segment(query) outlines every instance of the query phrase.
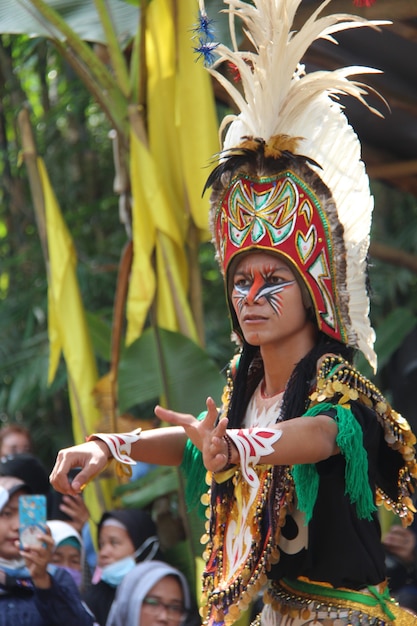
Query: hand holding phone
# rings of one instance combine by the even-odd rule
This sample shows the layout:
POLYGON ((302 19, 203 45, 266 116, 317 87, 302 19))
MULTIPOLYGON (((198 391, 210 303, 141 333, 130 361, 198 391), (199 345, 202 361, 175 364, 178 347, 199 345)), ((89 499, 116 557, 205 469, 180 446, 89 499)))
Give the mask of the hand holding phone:
POLYGON ((23 495, 19 497, 19 532, 20 548, 23 550, 35 546, 42 545, 42 541, 38 538, 41 533, 45 533, 46 527, 46 497, 43 495, 23 495))

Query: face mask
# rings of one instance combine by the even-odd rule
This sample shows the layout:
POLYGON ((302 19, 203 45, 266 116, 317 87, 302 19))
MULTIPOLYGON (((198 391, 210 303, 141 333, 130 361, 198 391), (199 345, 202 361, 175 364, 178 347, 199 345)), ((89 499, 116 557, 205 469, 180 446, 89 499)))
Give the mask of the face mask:
POLYGON ((16 559, 11 559, 11 560, 0 558, 0 569, 10 575, 14 577, 30 577, 29 570, 26 568, 24 560, 22 558, 16 559))
POLYGON ((102 573, 102 569, 100 566, 96 566, 91 580, 92 584, 97 584, 101 579, 102 573))
POLYGON ((97 565, 92 578, 92 584, 96 584, 101 580, 114 587, 118 586, 125 576, 136 564, 136 560, 147 548, 151 547, 149 553, 144 560, 151 560, 155 555, 159 548, 159 542, 157 536, 151 536, 141 544, 134 554, 126 557, 108 565, 103 568, 97 565))
POLYGON ((62 569, 69 573, 77 587, 78 588, 80 588, 82 581, 82 572, 79 570, 64 566, 60 567, 62 569))
POLYGON ((135 567, 136 563, 134 557, 131 555, 105 566, 102 570, 101 576, 101 580, 113 587, 117 587, 122 581, 125 576, 135 567))
POLYGON ((157 536, 151 536, 143 542, 135 552, 134 556, 137 562, 143 560, 145 561, 152 560, 159 548, 159 542, 157 536), (144 559, 137 559, 147 548, 151 547, 150 551, 144 559))

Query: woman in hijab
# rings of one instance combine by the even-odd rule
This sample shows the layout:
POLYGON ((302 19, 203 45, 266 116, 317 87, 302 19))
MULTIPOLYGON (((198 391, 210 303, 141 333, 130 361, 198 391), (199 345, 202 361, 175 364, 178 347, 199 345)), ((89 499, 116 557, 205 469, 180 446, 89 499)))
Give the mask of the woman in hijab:
POLYGON ((93 626, 93 617, 83 604, 79 592, 70 575, 61 568, 54 568, 49 565, 53 548, 53 541, 49 529, 40 532, 42 543, 28 546, 21 550, 19 546, 19 495, 32 493, 30 487, 18 478, 2 476, 0 480, 0 626, 73 626, 93 626))
POLYGON ((187 583, 183 574, 176 569, 160 561, 144 562, 139 564, 126 576, 118 589, 107 621, 106 626, 155 626, 165 624, 172 626, 181 626, 185 622, 190 606, 190 595, 187 583))
POLYGON ((54 541, 54 548, 51 563, 57 567, 65 569, 71 576, 78 588, 80 589, 82 584, 84 556, 83 541, 80 534, 75 530, 71 524, 61 520, 49 520, 47 523, 54 541))
POLYGON ((97 566, 92 579, 92 584, 82 597, 94 615, 97 623, 101 626, 105 625, 117 588, 129 572, 134 569, 136 563, 157 558, 161 560, 162 555, 159 549, 159 543, 156 526, 148 512, 138 509, 122 509, 109 511, 103 514, 98 526, 98 549, 97 566))

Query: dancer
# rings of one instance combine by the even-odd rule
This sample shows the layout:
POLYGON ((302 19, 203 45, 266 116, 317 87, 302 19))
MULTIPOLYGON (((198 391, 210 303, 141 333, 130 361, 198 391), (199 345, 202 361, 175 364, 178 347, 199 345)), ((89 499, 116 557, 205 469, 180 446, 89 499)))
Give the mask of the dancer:
POLYGON ((211 226, 216 253, 224 278, 232 325, 240 347, 231 364, 220 410, 209 397, 204 420, 156 407, 155 414, 174 427, 121 435, 94 434, 89 442, 60 452, 51 479, 56 488, 68 493, 76 492, 114 457, 117 462, 132 464, 134 460, 182 466, 196 495, 208 469, 207 503, 209 507, 206 541, 202 612, 205 624, 232 624, 263 588, 265 607, 255 621, 270 626, 378 624, 410 626, 417 618, 390 599, 376 505, 383 504, 400 516, 405 526, 412 522, 414 509, 410 496, 417 471, 414 449, 415 438, 405 419, 395 412, 376 387, 352 366, 358 349, 376 369, 367 287, 367 256, 373 203, 358 140, 335 97, 342 92, 365 102, 366 88, 349 77, 359 72, 358 67, 307 74, 299 61, 315 38, 332 36, 339 31, 371 23, 350 15, 320 16, 321 6, 297 33, 291 23, 301 0, 225 0, 230 13, 232 42, 235 16, 241 19, 253 50, 244 52, 214 44, 208 17, 202 12, 199 51, 208 61, 218 53, 219 59, 210 70, 234 100, 241 113, 225 119, 229 125, 218 164, 209 177, 211 226), (235 65, 242 89, 227 81, 216 68, 225 61, 235 65), (66 475, 72 466, 83 468, 70 486, 66 475))

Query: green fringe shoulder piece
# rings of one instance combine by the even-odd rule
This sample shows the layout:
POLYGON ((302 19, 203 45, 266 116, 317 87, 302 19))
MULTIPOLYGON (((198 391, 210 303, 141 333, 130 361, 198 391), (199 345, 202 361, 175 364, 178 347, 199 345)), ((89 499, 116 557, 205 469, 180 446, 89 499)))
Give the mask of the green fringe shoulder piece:
MULTIPOLYGON (((340 448, 346 445, 345 438, 349 438, 350 428, 358 425, 355 419, 350 419, 345 427, 343 416, 349 416, 351 402, 358 402, 374 411, 375 418, 382 428, 385 445, 394 450, 403 457, 403 464, 398 473, 398 485, 396 498, 387 494, 380 484, 376 484, 375 502, 377 506, 383 506, 400 517, 404 527, 412 523, 416 510, 413 501, 417 480, 417 463, 415 447, 416 438, 405 418, 395 411, 377 387, 349 363, 337 355, 327 354, 320 360, 318 367, 316 385, 309 398, 310 404, 309 408, 329 402, 336 413, 336 419, 340 421, 339 428, 340 448), (349 412, 340 411, 339 406, 349 412)), ((349 450, 345 447, 344 452, 347 464, 347 473, 351 472, 351 466, 356 464, 355 453, 349 454, 349 450)), ((362 499, 358 499, 357 504, 358 510, 366 517, 368 496, 364 498, 364 508, 362 508, 362 499)), ((352 445, 357 444, 357 438, 351 437, 352 445)), ((347 475, 347 486, 351 484, 347 475)))
MULTIPOLYGON (((207 492, 206 475, 207 471, 203 463, 201 451, 194 445, 190 439, 187 439, 184 451, 183 458, 180 468, 185 475, 186 481, 185 498, 187 509, 191 510, 198 506, 198 514, 205 519, 205 511, 206 507, 201 504, 201 496, 207 492)), ((196 418, 201 421, 206 415, 206 410, 196 418)))
MULTIPOLYGON (((360 426, 354 417, 350 409, 339 404, 319 403, 306 411, 303 416, 314 416, 332 409, 335 413, 334 418, 338 426, 338 432, 336 443, 345 458, 346 463, 345 476, 346 488, 345 492, 349 497, 351 502, 356 504, 357 513, 359 518, 371 520, 373 514, 377 509, 369 482, 368 473, 368 461, 366 452, 363 445, 363 434, 360 426)), ((292 471, 298 502, 298 508, 304 512, 306 517, 306 524, 310 521, 318 494, 319 482, 319 476, 315 464, 293 465, 292 471)))

